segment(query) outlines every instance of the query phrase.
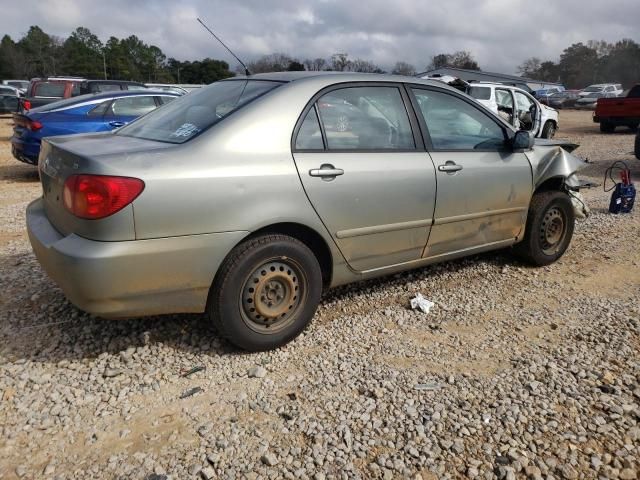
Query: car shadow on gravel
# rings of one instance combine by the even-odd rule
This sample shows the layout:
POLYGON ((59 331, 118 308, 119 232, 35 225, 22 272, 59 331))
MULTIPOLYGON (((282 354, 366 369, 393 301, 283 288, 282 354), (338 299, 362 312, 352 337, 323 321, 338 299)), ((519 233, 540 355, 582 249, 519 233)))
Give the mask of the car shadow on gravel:
MULTIPOLYGON (((237 349, 220 337, 204 314, 169 315, 120 320, 96 318, 77 309, 65 298, 63 293, 46 276, 30 252, 1 258, 4 263, 20 270, 18 274, 25 286, 15 290, 0 280, 0 287, 4 292, 0 298, 0 356, 10 361, 27 360, 35 362, 56 363, 63 360, 94 359, 103 354, 116 355, 131 348, 159 345, 167 345, 182 352, 213 357, 225 355, 248 355, 237 349)), ((397 299, 403 307, 407 307, 410 295, 420 281, 443 274, 447 275, 469 269, 481 261, 495 269, 510 265, 517 268, 523 266, 507 250, 483 254, 332 289, 323 296, 322 303, 357 301, 360 296, 382 293, 389 289, 402 290, 397 299)), ((378 309, 379 305, 371 305, 372 310, 378 309)))
POLYGON ((16 160, 16 164, 4 165, 0 165, 0 180, 6 180, 14 182, 21 182, 32 183, 40 181, 37 167, 21 163, 16 160))

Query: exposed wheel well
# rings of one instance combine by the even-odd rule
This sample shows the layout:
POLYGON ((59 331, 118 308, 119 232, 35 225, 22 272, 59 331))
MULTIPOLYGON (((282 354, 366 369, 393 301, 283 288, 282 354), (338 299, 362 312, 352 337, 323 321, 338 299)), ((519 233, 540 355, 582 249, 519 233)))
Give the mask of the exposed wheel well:
POLYGON ((297 239, 306 245, 314 254, 318 260, 322 273, 324 287, 328 288, 331 283, 333 262, 332 255, 329 247, 321 235, 314 230, 304 225, 295 223, 279 223, 264 227, 252 233, 248 238, 267 233, 277 233, 287 235, 297 239))
POLYGON ((547 191, 562 191, 564 183, 564 177, 553 177, 546 180, 535 189, 534 194, 537 193, 547 191))

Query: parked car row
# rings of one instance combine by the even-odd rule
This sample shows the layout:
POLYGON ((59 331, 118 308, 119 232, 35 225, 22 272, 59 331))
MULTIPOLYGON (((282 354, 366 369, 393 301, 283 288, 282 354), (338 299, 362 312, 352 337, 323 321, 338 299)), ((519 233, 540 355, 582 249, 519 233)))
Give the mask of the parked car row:
POLYGON ((0 86, 0 113, 8 113, 18 111, 25 112, 59 100, 92 93, 96 93, 151 88, 156 91, 165 91, 180 95, 186 94, 193 90, 201 87, 201 85, 145 84, 139 82, 118 80, 92 80, 79 77, 70 77, 52 76, 54 77, 35 78, 30 81, 20 80, 3 80, 0 86))
POLYGON ((538 99, 540 103, 556 108, 596 109, 595 108, 599 98, 611 98, 621 96, 624 92, 621 84, 593 84, 581 90, 565 90, 564 87, 556 87, 535 91, 534 96, 538 99))

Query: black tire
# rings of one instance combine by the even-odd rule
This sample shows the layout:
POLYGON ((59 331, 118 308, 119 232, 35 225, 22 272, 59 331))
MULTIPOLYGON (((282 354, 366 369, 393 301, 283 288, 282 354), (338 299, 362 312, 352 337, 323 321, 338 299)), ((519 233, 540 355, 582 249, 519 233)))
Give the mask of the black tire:
POLYGON ((635 139, 635 146, 634 151, 636 158, 640 160, 640 131, 638 131, 638 132, 635 139))
POLYGON ((553 263, 564 254, 570 243, 574 231, 575 217, 572 202, 566 193, 558 191, 548 191, 534 194, 529 208, 524 237, 522 241, 514 247, 515 253, 526 262, 538 266, 544 266, 553 263))
POLYGON ((207 314, 222 336, 239 348, 249 351, 260 351, 274 349, 288 342, 300 334, 313 318, 322 294, 322 275, 319 263, 312 251, 303 243, 289 236, 277 234, 265 234, 249 239, 234 248, 223 262, 215 278, 209 297, 207 314))
POLYGON ((635 122, 628 125, 629 129, 633 132, 635 132, 637 131, 640 124, 640 123, 635 122))
POLYGON ((542 132, 541 137, 547 139, 551 139, 555 136, 556 128, 554 122, 550 121, 547 121, 544 126, 542 132))
POLYGON ((603 133, 613 133, 615 130, 615 125, 607 121, 601 121, 600 124, 600 131, 603 133))

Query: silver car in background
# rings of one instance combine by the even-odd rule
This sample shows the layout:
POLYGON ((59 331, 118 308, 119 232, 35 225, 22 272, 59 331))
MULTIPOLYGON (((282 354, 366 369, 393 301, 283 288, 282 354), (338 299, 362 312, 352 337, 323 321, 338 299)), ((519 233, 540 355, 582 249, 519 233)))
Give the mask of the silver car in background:
POLYGON ((575 174, 583 162, 552 142, 536 146, 526 131, 519 132, 468 96, 441 83, 401 76, 315 72, 265 74, 220 81, 181 98, 112 133, 57 137, 43 141, 39 164, 43 196, 28 206, 27 219, 30 240, 39 261, 72 302, 83 310, 108 318, 183 312, 206 312, 225 338, 248 351, 274 348, 296 337, 313 317, 323 289, 513 245, 518 254, 535 265, 547 265, 565 253, 573 234, 574 218, 570 194, 580 186, 575 174))

